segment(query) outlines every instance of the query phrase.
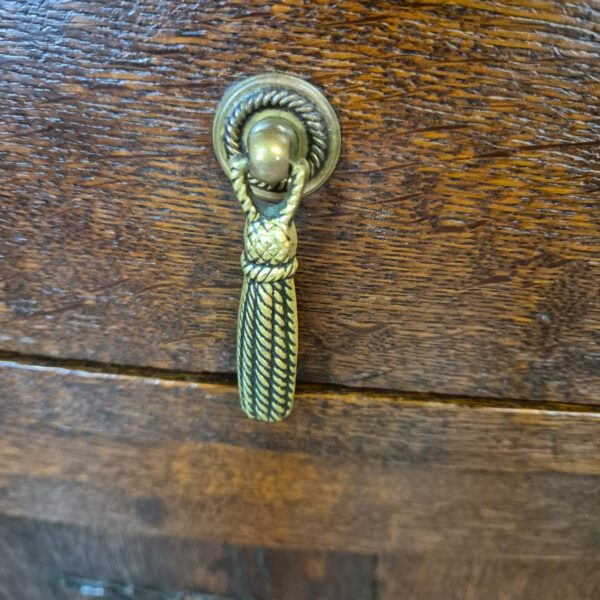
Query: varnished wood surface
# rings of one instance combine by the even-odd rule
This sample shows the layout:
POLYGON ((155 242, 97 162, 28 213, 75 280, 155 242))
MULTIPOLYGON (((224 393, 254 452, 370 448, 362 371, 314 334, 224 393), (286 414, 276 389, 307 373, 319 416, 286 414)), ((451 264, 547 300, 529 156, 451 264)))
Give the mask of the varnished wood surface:
POLYGON ((597 557, 600 547, 600 478, 598 413, 573 410, 567 405, 554 405, 552 412, 529 408, 474 404, 457 399, 444 403, 397 395, 351 393, 339 394, 315 388, 300 389, 297 409, 289 422, 269 425, 248 421, 240 412, 234 386, 25 365, 4 365, 1 373, 0 510, 2 514, 136 534, 148 534, 256 546, 378 554, 413 553, 461 553, 466 548, 485 555, 572 559, 597 557))
POLYGON ((236 312, 241 280, 239 261, 243 217, 213 156, 209 131, 215 106, 229 83, 269 69, 294 73, 321 85, 340 115, 344 145, 340 166, 325 189, 304 201, 299 217, 300 379, 363 386, 540 400, 597 403, 600 386, 600 272, 599 195, 600 91, 599 4, 594 1, 526 0, 434 2, 354 2, 142 1, 1 2, 0 10, 0 280, 0 347, 9 351, 204 372, 234 372, 236 312))

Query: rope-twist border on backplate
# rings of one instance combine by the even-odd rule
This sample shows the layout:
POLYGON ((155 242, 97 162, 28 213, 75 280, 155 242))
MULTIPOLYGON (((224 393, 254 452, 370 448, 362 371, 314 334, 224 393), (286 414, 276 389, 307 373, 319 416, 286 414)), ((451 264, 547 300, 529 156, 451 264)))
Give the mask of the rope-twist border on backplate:
MULTIPOLYGON (((295 114, 305 126, 308 136, 309 143, 307 160, 309 165, 309 179, 313 177, 323 165, 326 157, 329 143, 324 117, 306 97, 285 88, 277 87, 251 92, 241 98, 235 106, 228 117, 224 129, 224 145, 229 158, 242 153, 241 144, 241 137, 244 125, 250 116, 257 111, 271 108, 287 110, 295 114)), ((254 187, 269 191, 279 192, 286 188, 289 178, 273 186, 249 176, 249 183, 254 187)))

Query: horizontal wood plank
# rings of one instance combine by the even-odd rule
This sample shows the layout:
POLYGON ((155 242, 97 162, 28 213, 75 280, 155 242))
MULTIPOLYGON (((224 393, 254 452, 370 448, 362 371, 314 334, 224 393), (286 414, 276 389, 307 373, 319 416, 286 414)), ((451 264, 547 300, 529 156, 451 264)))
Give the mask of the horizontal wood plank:
POLYGON ((287 422, 268 426, 248 420, 240 412, 234 386, 187 380, 170 380, 6 363, 1 372, 0 401, 0 513, 137 534, 161 535, 245 545, 366 553, 454 553, 469 548, 488 555, 573 558, 597 556, 600 549, 600 509, 599 414, 556 405, 552 411, 461 401, 436 402, 408 396, 354 392, 338 393, 317 388, 300 388, 295 415, 287 422))
POLYGON ((213 154, 209 133, 215 106, 228 85, 250 74, 273 70, 295 73, 321 85, 339 113, 343 135, 341 164, 325 189, 304 201, 299 217, 300 378, 304 380, 467 395, 593 403, 600 399, 600 248, 599 221, 600 77, 599 14, 595 2, 548 0, 419 2, 205 1, 6 2, 0 5, 0 198, 0 348, 7 351, 205 372, 234 371, 236 314, 239 291, 242 216, 213 154))

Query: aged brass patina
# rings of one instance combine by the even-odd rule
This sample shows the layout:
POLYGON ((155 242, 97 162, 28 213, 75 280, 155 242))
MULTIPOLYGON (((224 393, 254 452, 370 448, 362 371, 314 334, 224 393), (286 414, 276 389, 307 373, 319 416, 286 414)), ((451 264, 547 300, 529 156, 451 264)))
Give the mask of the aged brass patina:
POLYGON ((219 106, 213 126, 213 141, 218 159, 231 180, 234 191, 246 216, 244 247, 241 260, 244 279, 238 319, 237 354, 238 383, 242 408, 249 417, 264 421, 276 421, 285 418, 291 411, 295 388, 298 342, 296 295, 293 276, 298 266, 296 258, 297 238, 293 218, 302 197, 322 185, 334 169, 340 150, 340 130, 335 113, 321 92, 303 80, 282 74, 265 74, 245 80, 228 91, 219 106))

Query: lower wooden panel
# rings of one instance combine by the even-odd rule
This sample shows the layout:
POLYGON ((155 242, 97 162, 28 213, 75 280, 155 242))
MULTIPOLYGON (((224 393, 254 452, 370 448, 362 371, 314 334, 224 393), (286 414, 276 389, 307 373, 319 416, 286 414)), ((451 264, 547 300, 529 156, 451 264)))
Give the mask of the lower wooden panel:
POLYGON ((591 560, 532 559, 523 557, 497 558, 469 554, 465 552, 452 557, 435 555, 397 555, 379 560, 377 578, 378 586, 377 600, 595 600, 600 597, 600 562, 591 560))
POLYGON ((109 600, 205 600, 213 600, 215 594, 233 600, 372 600, 376 561, 373 557, 318 551, 276 550, 255 547, 235 547, 230 545, 156 536, 127 535, 116 532, 108 533, 87 528, 19 519, 0 518, 0 598, 8 600, 72 600, 101 596, 109 600), (107 591, 118 584, 134 586, 134 590, 122 595, 107 591), (88 594, 82 594, 82 580, 96 583, 88 586, 88 594), (185 593, 183 598, 176 593, 185 593))
POLYGON ((521 557, 500 558, 474 554, 467 548, 459 554, 402 554, 372 556, 347 553, 247 547, 152 535, 127 534, 25 519, 1 517, 0 522, 0 598, 8 600, 81 600, 100 596, 109 600, 283 600, 594 600, 600 597, 599 561, 521 557))
POLYGON ((230 544, 378 554, 462 553, 467 550, 492 556, 589 558, 600 553, 600 508, 599 414, 556 405, 552 412, 454 399, 445 403, 405 396, 301 388, 293 418, 281 424, 261 424, 246 419, 240 412, 234 385, 205 383, 183 378, 170 379, 21 364, 5 363, 1 372, 0 403, 0 513, 114 531, 213 541, 230 544))

